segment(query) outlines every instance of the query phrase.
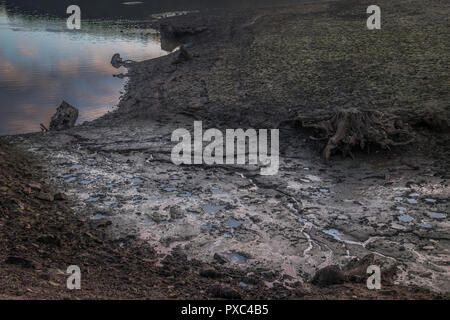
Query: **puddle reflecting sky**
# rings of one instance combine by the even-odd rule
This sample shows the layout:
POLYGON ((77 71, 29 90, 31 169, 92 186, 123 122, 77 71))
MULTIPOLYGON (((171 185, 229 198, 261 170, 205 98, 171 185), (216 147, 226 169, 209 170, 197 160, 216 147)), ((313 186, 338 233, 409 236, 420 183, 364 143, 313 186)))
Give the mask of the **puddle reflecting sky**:
POLYGON ((117 103, 126 81, 111 76, 126 71, 114 69, 109 63, 113 54, 118 52, 124 58, 138 61, 160 56, 166 53, 160 48, 158 36, 149 29, 139 33, 128 31, 124 25, 99 20, 83 21, 82 31, 70 31, 66 29, 66 20, 18 14, 6 11, 4 6, 0 4, 0 135, 39 131, 39 124, 43 123, 47 126, 52 115, 63 99, 80 109, 79 122, 93 119, 112 109, 117 103))

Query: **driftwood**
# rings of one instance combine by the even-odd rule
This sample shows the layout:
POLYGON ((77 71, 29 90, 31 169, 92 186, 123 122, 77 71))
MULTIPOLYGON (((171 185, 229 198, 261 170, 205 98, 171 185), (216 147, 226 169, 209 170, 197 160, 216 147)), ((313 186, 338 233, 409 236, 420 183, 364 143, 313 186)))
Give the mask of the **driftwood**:
POLYGON ((40 126, 41 131, 44 132, 48 132, 49 130, 45 125, 41 123, 40 126))
POLYGON ((404 145, 411 143, 414 139, 412 132, 408 126, 402 122, 400 118, 394 115, 374 110, 360 110, 356 108, 346 108, 338 111, 332 115, 307 118, 298 117, 302 127, 314 129, 320 133, 321 137, 311 137, 311 139, 318 140, 328 140, 323 152, 324 158, 327 162, 334 151, 339 150, 345 155, 349 155, 353 157, 351 150, 355 147, 359 147, 363 150, 367 148, 369 144, 375 144, 384 149, 390 149, 390 147, 404 145))

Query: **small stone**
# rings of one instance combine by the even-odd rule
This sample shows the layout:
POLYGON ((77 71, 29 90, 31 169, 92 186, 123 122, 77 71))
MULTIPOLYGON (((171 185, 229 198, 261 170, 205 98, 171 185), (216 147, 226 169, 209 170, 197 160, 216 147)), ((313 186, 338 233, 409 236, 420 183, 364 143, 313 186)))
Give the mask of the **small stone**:
POLYGON ((392 228, 396 230, 405 230, 406 228, 404 226, 394 223, 391 225, 391 229, 392 228))
POLYGON ((412 204, 416 204, 419 202, 415 199, 409 198, 407 200, 408 203, 412 204))
POLYGON ((414 220, 411 216, 407 215, 401 215, 403 216, 399 216, 398 219, 399 221, 407 223, 412 222, 414 220))
POLYGON ((11 201, 21 210, 24 210, 24 206, 23 203, 16 199, 12 199, 11 201))
POLYGON ((13 256, 9 256, 4 262, 6 263, 4 264, 15 265, 20 266, 24 268, 32 268, 34 265, 31 261, 20 257, 13 256))
POLYGON ((66 194, 62 193, 58 193, 54 195, 54 199, 60 201, 68 200, 68 196, 66 194))
POLYGON ((426 250, 433 250, 436 248, 433 246, 424 246, 423 249, 426 250))
POLYGON ((54 199, 53 195, 46 193, 42 193, 42 192, 36 195, 37 200, 38 199, 51 202, 55 200, 54 199))
POLYGON ((241 295, 237 292, 234 290, 230 288, 218 285, 217 285, 210 288, 210 292, 212 296, 212 297, 216 298, 229 299, 241 299, 241 295))
POLYGON ((428 198, 424 200, 426 201, 424 202, 430 203, 434 203, 438 202, 434 199, 428 198))
POLYGON ((222 255, 218 253, 215 253, 213 257, 215 261, 216 260, 219 264, 224 264, 230 262, 229 259, 228 259, 222 255))
POLYGON ((215 279, 216 278, 220 278, 222 275, 217 271, 213 268, 211 267, 207 267, 199 271, 200 276, 207 278, 211 278, 215 279))
POLYGON ((438 219, 443 219, 447 217, 448 216, 444 213, 434 212, 429 212, 428 214, 431 218, 438 219))
POLYGON ((42 191, 40 190, 42 189, 40 184, 28 184, 28 188, 29 187, 34 190, 38 191, 42 191))

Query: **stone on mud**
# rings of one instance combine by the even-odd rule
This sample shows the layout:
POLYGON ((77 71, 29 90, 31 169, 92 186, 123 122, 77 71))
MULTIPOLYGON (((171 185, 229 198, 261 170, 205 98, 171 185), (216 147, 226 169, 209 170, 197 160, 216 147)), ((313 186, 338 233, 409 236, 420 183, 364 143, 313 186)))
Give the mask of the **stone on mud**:
POLYGON ((199 272, 200 276, 207 278, 211 278, 216 279, 214 278, 219 278, 223 275, 213 268, 209 267, 205 267, 207 268, 204 268, 199 272))
POLYGON ((57 109, 56 113, 52 116, 50 124, 50 131, 57 131, 66 130, 74 127, 77 119, 78 119, 78 109, 72 106, 68 102, 63 101, 57 109))
POLYGON ((345 276, 343 272, 339 266, 335 265, 332 265, 325 267, 317 271, 312 280, 311 283, 320 287, 324 287, 337 284, 342 284, 345 280, 345 276))
POLYGON ((212 297, 216 298, 229 299, 241 299, 241 295, 236 291, 228 287, 220 286, 221 285, 217 285, 210 288, 210 292, 212 296, 212 297))
POLYGON ((41 192, 36 195, 36 198, 40 200, 47 201, 51 202, 54 201, 54 196, 50 194, 42 192, 41 192))
POLYGON ((54 199, 59 201, 68 200, 68 196, 66 194, 62 193, 58 193, 54 195, 54 199))

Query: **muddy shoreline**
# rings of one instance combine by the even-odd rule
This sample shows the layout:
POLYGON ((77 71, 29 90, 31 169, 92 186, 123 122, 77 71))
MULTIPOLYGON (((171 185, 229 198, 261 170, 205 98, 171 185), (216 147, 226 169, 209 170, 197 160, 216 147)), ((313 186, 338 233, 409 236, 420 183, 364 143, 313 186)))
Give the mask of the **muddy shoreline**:
MULTIPOLYGON (((443 88, 450 74, 443 64, 440 68, 441 78, 405 86, 402 79, 395 87, 397 105, 393 105, 385 90, 391 83, 376 79, 403 66, 391 66, 373 79, 354 71, 368 57, 355 54, 352 49, 336 48, 336 55, 350 54, 352 58, 337 68, 319 51, 336 41, 328 33, 318 34, 317 24, 328 29, 330 21, 338 21, 337 28, 351 28, 361 16, 364 1, 342 1, 273 9, 250 10, 246 12, 216 11, 197 13, 160 20, 154 26, 161 30, 164 46, 184 45, 187 55, 181 55, 179 51, 163 57, 130 65, 128 87, 116 111, 90 123, 65 131, 1 137, 21 152, 31 152, 48 182, 69 196, 71 202, 66 210, 111 238, 118 250, 132 250, 146 245, 153 255, 146 267, 160 265, 164 260, 193 262, 240 275, 224 283, 244 298, 432 298, 438 296, 415 286, 442 293, 449 292, 450 261, 449 214, 449 134, 445 127, 433 128, 429 115, 438 112, 443 120, 448 120, 448 95, 443 88), (416 143, 386 151, 373 148, 370 153, 356 153, 356 160, 335 155, 330 163, 324 163, 320 157, 321 144, 310 140, 311 132, 300 127, 296 120, 299 115, 322 114, 347 103, 349 98, 359 107, 364 108, 363 100, 378 101, 379 109, 398 115, 415 129, 416 143), (280 128, 281 157, 279 174, 273 177, 261 177, 256 166, 176 166, 170 161, 171 133, 178 128, 192 129, 193 120, 202 120, 205 128, 280 128), (383 292, 368 291, 362 282, 345 284, 321 289, 309 283, 319 269, 332 265, 345 266, 355 258, 360 259, 372 253, 389 280, 383 292), (433 84, 438 80, 445 81, 425 95, 417 90, 417 85, 433 84), (317 61, 302 60, 309 51, 319 54, 317 61), (332 80, 338 71, 347 76, 341 78, 342 85, 332 80), (259 278, 256 285, 242 279, 250 275, 259 278), (309 29, 295 29, 308 21, 309 29), (418 106, 423 100, 432 110, 418 106), (277 36, 272 33, 275 26, 281 27, 277 36), (318 40, 307 46, 305 39, 318 40), (412 91, 417 93, 402 101, 412 91), (255 297, 256 288, 263 293, 255 297), (296 46, 301 42, 306 49, 296 46)), ((187 287, 188 295, 183 295, 182 283, 174 282, 172 297, 215 298, 207 289, 203 295, 191 296, 189 290, 222 282, 199 276, 200 267, 182 274, 198 284, 187 287)), ((447 9, 437 1, 427 1, 429 7, 422 12, 433 30, 443 32, 436 16, 447 9)), ((429 73, 437 72, 433 57, 428 58, 429 73)), ((416 13, 407 11, 405 21, 420 19, 416 13)), ((154 297, 148 287, 141 298, 154 297)), ((161 289, 159 297, 172 298, 161 289)), ((380 56, 376 63, 384 62, 386 57, 380 56)), ((123 269, 113 273, 119 278, 123 269)), ((357 33, 354 40, 361 45, 357 33)), ((120 289, 112 296, 120 297, 120 289)), ((98 266, 108 261, 100 259, 98 266)))

